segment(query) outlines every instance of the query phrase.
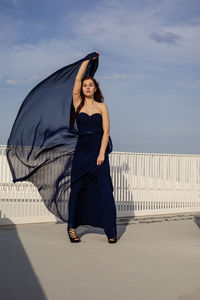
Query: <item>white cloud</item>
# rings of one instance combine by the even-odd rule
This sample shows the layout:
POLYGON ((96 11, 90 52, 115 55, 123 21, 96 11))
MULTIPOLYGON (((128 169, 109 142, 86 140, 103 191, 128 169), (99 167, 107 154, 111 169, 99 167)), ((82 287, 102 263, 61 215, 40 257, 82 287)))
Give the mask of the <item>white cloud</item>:
POLYGON ((180 82, 176 82, 176 86, 181 86, 182 87, 196 89, 196 88, 200 88, 200 80, 198 81, 197 81, 193 83, 180 82))
POLYGON ((9 80, 5 80, 5 83, 13 85, 17 84, 17 81, 16 80, 8 79, 9 80))
POLYGON ((116 74, 118 73, 114 74, 108 75, 99 76, 99 78, 104 79, 112 79, 110 80, 115 79, 126 79, 130 77, 129 75, 125 74, 116 74))
POLYGON ((43 79, 51 73, 49 72, 53 72, 67 64, 72 63, 72 56, 74 59, 74 61, 79 59, 88 53, 87 52, 83 54, 80 50, 76 50, 73 45, 69 45, 67 41, 60 41, 53 39, 45 41, 39 41, 36 45, 28 44, 14 45, 8 48, 0 48, 0 60, 1 70, 2 74, 5 79, 7 84, 18 84, 31 83, 43 79))
POLYGON ((7 84, 16 85, 21 85, 30 83, 34 83, 35 81, 41 79, 37 76, 33 76, 31 77, 27 76, 27 78, 10 79, 5 80, 6 85, 7 84))
POLYGON ((193 26, 199 26, 200 24, 200 18, 193 18, 189 20, 189 24, 193 26))
POLYGON ((200 25, 192 26, 190 21, 183 23, 178 22, 171 25, 163 22, 164 16, 170 15, 170 10, 175 9, 177 1, 166 0, 148 10, 143 10, 135 12, 127 6, 118 3, 110 9, 109 3, 103 2, 101 6, 97 7, 95 11, 87 11, 83 14, 73 14, 76 21, 72 26, 74 36, 79 38, 80 42, 84 44, 86 39, 92 45, 97 46, 105 51, 116 53, 121 56, 137 59, 146 60, 150 59, 159 62, 165 62, 190 63, 195 64, 199 62, 200 44, 199 36, 200 34, 200 25), (152 41, 152 32, 157 33, 157 35, 152 41), (179 47, 169 47, 173 44, 176 45, 178 41, 179 47), (160 43, 155 43, 154 40, 159 38, 160 43))
MULTIPOLYGON (((200 41, 199 39, 200 29, 199 19, 192 18, 186 23, 179 23, 170 26, 163 23, 162 16, 169 13, 172 8, 174 8, 177 1, 168 0, 159 2, 150 8, 136 11, 130 9, 129 5, 124 5, 120 2, 115 1, 107 2, 102 0, 101 5, 97 5, 91 10, 84 11, 76 10, 61 21, 60 25, 66 27, 66 34, 57 38, 44 38, 38 39, 36 43, 18 43, 23 34, 22 30, 23 26, 23 20, 9 20, 9 24, 4 17, 0 19, 1 30, 0 35, 0 39, 1 45, 5 44, 0 49, 0 58, 1 72, 5 80, 12 80, 19 84, 38 81, 57 69, 74 61, 79 59, 91 51, 99 50, 106 55, 115 56, 116 67, 125 59, 129 60, 130 65, 136 61, 143 65, 149 62, 156 67, 159 63, 192 64, 199 65, 200 41), (153 32, 159 33, 162 43, 155 43, 150 37, 153 32), (178 47, 171 47, 170 43, 176 44, 178 40, 178 47), (69 31, 71 38, 68 36, 69 31)), ((113 73, 107 75, 107 79, 127 79, 130 74, 122 73, 123 74, 113 73)), ((136 74, 131 74, 136 78, 144 78, 144 75, 136 74)))
POLYGON ((103 79, 117 80, 120 79, 129 79, 133 78, 140 79, 145 79, 151 77, 147 75, 137 74, 132 73, 130 74, 126 74, 120 73, 122 74, 114 73, 114 74, 106 75, 99 75, 98 78, 103 79))

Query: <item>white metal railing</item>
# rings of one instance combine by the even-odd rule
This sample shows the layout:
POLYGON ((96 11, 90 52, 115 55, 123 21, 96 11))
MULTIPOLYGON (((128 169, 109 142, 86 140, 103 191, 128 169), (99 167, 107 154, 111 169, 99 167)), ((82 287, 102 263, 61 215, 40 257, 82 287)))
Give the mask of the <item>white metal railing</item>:
MULTIPOLYGON (((118 217, 127 216, 138 216, 200 211, 200 155, 182 154, 137 153, 123 152, 113 152, 109 156, 110 168, 114 189, 114 196, 116 204, 118 217)), ((5 153, 6 146, 0 146, 0 224, 40 222, 56 221, 56 218, 46 209, 36 188, 30 182, 22 182, 13 184, 5 153)), ((64 210, 68 209, 63 205, 64 210)))

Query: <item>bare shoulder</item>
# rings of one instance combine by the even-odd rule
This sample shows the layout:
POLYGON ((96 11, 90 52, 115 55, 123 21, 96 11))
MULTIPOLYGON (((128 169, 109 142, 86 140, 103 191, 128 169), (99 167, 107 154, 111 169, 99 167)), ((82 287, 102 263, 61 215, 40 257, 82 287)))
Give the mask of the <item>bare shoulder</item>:
POLYGON ((98 103, 99 110, 100 110, 102 114, 108 113, 108 109, 106 104, 104 103, 98 103))

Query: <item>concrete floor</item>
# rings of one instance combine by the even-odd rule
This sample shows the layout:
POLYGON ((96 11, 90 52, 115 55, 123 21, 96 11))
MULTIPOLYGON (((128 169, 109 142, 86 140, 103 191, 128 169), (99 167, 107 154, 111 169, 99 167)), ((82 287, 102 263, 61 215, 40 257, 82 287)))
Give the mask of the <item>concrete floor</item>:
POLYGON ((66 231, 66 224, 52 224, 54 223, 4 226, 0 226, 0 300, 42 300, 46 299, 51 300, 103 300, 111 299, 120 300, 200 300, 200 215, 196 214, 175 215, 154 217, 139 217, 131 219, 118 219, 118 242, 114 244, 108 244, 103 229, 89 226, 81 226, 76 230, 82 241, 76 244, 70 243, 66 231))

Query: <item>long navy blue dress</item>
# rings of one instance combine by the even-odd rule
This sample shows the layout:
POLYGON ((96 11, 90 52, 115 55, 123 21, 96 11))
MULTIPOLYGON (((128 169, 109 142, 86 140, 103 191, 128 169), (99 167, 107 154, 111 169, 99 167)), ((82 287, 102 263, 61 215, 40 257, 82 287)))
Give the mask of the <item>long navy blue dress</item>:
POLYGON ((112 180, 110 174, 110 168, 109 164, 108 151, 105 152, 105 160, 101 165, 97 166, 97 158, 99 154, 103 132, 102 125, 102 116, 100 113, 96 113, 89 115, 84 112, 80 112, 76 118, 79 135, 75 150, 72 166, 72 171, 71 176, 72 182, 68 208, 69 210, 69 217, 68 224, 69 228, 75 228, 81 225, 90 225, 103 228, 108 238, 115 237, 117 233, 116 228, 116 208, 113 193, 113 189, 112 180))
POLYGON ((45 205, 49 211, 64 222, 68 222, 75 227, 81 224, 88 224, 104 228, 107 235, 113 237, 115 234, 115 220, 116 214, 112 190, 112 182, 110 176, 110 172, 108 158, 108 154, 112 152, 112 141, 110 135, 106 151, 104 163, 100 166, 96 165, 102 134, 102 115, 96 114, 89 116, 81 112, 74 123, 74 110, 72 96, 75 79, 82 62, 89 59, 85 75, 93 77, 98 67, 98 56, 96 52, 92 52, 85 57, 77 61, 58 70, 36 85, 25 98, 20 108, 12 128, 7 144, 7 157, 14 183, 20 181, 29 181, 37 188, 45 205), (85 131, 95 131, 95 133, 89 134, 85 131))

